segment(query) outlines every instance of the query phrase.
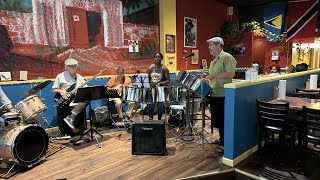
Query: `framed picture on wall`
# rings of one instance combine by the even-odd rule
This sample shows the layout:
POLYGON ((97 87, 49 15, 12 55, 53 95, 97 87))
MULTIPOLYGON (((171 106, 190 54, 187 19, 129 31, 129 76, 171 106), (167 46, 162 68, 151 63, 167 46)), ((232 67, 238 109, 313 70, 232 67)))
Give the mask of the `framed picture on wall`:
POLYGON ((11 73, 12 72, 0 72, 0 80, 3 81, 11 81, 12 80, 11 73))
POLYGON ((194 54, 191 59, 191 64, 199 64, 198 59, 199 54, 199 50, 195 49, 193 49, 192 52, 192 54, 194 54))
POLYGON ((207 64, 207 60, 208 59, 204 58, 202 60, 202 67, 203 69, 207 69, 208 68, 207 64))
POLYGON ((166 34, 166 53, 175 53, 175 35, 170 35, 166 34))
POLYGON ((184 18, 184 47, 196 48, 197 34, 197 20, 193 18, 185 17, 184 18))

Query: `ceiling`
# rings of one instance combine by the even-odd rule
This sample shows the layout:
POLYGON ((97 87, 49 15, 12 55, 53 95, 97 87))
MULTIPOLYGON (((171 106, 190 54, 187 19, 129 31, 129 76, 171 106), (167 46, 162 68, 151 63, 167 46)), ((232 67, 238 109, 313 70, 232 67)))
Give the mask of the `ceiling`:
POLYGON ((221 2, 230 6, 241 7, 249 7, 262 5, 272 2, 287 2, 291 0, 217 0, 217 1, 221 2))

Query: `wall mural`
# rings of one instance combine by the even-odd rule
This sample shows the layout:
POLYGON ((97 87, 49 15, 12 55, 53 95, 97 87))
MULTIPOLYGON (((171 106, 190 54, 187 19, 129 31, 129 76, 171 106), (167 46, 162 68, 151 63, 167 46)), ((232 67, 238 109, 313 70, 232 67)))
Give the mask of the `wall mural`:
POLYGON ((19 71, 28 71, 28 79, 34 79, 38 77, 53 78, 59 73, 64 70, 64 61, 68 58, 76 58, 79 62, 79 73, 85 76, 94 75, 101 69, 107 66, 111 68, 105 74, 114 74, 117 67, 121 66, 125 68, 126 73, 134 73, 138 71, 145 72, 149 66, 154 62, 153 57, 155 53, 159 50, 159 11, 158 0, 65 0, 0 0, 0 71, 8 71, 12 73, 13 80, 19 79, 19 71))

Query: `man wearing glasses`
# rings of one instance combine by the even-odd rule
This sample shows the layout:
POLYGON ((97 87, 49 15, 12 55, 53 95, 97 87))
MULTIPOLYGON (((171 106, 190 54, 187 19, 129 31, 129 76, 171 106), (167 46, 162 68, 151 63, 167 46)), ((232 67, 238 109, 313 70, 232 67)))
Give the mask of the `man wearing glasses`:
POLYGON ((85 114, 83 110, 87 105, 87 103, 80 102, 78 103, 73 103, 74 97, 70 93, 70 87, 75 84, 75 88, 85 84, 85 80, 81 75, 76 73, 78 65, 77 60, 73 59, 67 59, 65 62, 65 71, 59 74, 58 74, 52 87, 54 93, 60 94, 63 99, 66 100, 71 99, 71 103, 69 105, 57 108, 58 118, 58 124, 61 134, 68 134, 72 135, 80 129, 83 125, 85 118, 85 114), (67 124, 71 128, 73 132, 71 132, 69 128, 66 127, 67 124), (80 117, 79 113, 84 114, 84 117, 80 117))

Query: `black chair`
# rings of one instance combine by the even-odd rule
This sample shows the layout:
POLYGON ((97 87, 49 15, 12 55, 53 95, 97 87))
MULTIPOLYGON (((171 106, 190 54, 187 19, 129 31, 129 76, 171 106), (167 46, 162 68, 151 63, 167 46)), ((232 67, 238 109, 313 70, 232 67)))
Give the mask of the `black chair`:
POLYGON ((296 96, 300 97, 304 97, 312 99, 319 99, 320 95, 320 90, 303 89, 300 89, 296 88, 295 92, 296 96))
POLYGON ((261 149, 262 139, 264 136, 265 144, 266 145, 268 144, 268 140, 271 139, 274 144, 275 140, 275 134, 278 134, 279 136, 280 154, 284 150, 283 148, 287 140, 293 140, 293 144, 294 144, 295 138, 295 133, 296 129, 295 126, 288 122, 288 117, 289 105, 288 103, 280 104, 274 104, 261 101, 260 100, 256 100, 258 120, 259 130, 259 139, 258 146, 259 150, 261 149))
POLYGON ((303 144, 304 148, 306 148, 308 147, 308 143, 311 143, 315 145, 320 145, 320 110, 310 109, 304 106, 303 109, 304 119, 304 123, 303 130, 304 128, 303 135, 303 144))

